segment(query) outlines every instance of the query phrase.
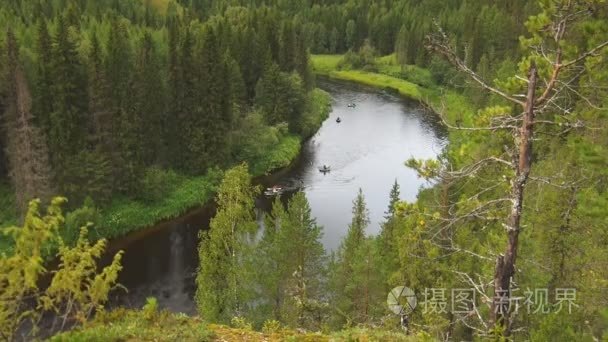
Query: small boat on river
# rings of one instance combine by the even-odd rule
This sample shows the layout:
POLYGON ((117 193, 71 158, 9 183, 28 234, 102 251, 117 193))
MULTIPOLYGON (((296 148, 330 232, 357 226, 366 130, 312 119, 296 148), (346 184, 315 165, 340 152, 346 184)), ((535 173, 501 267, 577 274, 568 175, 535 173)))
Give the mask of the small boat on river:
POLYGON ((356 108, 356 104, 354 103, 349 103, 348 106, 348 108, 356 108))
POLYGON ((270 197, 280 195, 284 192, 284 189, 282 187, 278 186, 274 186, 270 188, 267 188, 264 192, 265 195, 270 197))
POLYGON ((341 123, 341 121, 342 121, 340 117, 339 116, 336 120, 337 123, 341 123))
POLYGON ((331 167, 327 165, 323 165, 323 167, 320 167, 319 170, 320 172, 325 174, 330 172, 331 171, 331 167))

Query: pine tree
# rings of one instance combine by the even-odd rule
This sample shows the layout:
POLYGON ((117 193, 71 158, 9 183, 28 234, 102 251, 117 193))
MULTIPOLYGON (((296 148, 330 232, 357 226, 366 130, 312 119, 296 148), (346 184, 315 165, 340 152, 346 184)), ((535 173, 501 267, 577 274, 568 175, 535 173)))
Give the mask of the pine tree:
POLYGON ((281 230, 287 215, 286 211, 280 197, 277 197, 273 203, 271 213, 265 215, 264 222, 264 233, 257 247, 256 259, 257 270, 255 279, 259 287, 259 292, 257 295, 261 302, 256 308, 255 313, 259 322, 262 323, 267 319, 273 319, 283 323, 282 310, 285 304, 286 272, 286 268, 284 256, 285 249, 279 248, 279 231, 281 230))
POLYGON ((334 27, 331 31, 329 40, 330 44, 329 51, 330 53, 334 54, 338 51, 339 45, 339 33, 336 27, 334 27))
POLYGON ((299 192, 290 199, 286 215, 276 236, 277 240, 277 247, 281 254, 282 266, 286 272, 284 275, 285 293, 286 300, 281 309, 285 323, 293 327, 300 327, 313 330, 319 329, 321 323, 319 319, 323 310, 322 298, 324 297, 324 285, 323 281, 324 271, 325 252, 321 242, 322 234, 322 229, 312 216, 310 206, 304 192, 299 192))
POLYGON ((103 54, 101 46, 96 34, 93 34, 91 41, 91 49, 89 57, 89 121, 89 135, 88 139, 93 148, 109 154, 115 149, 112 132, 115 126, 114 118, 111 109, 110 91, 103 63, 103 54))
POLYGON ((235 59, 228 54, 224 55, 224 63, 226 64, 228 81, 230 88, 230 102, 232 105, 232 125, 231 130, 234 128, 236 121, 241 118, 246 114, 248 105, 246 86, 239 66, 235 59))
POLYGON ((202 43, 197 46, 195 54, 195 76, 190 80, 186 79, 188 83, 192 82, 194 86, 192 92, 186 91, 184 114, 187 115, 184 130, 187 140, 187 171, 193 174, 201 174, 210 166, 225 163, 227 159, 223 158, 228 150, 228 137, 232 124, 232 108, 229 79, 226 78, 227 66, 220 52, 221 48, 215 30, 208 27, 203 33, 202 43), (192 112, 186 109, 191 101, 193 108, 192 112))
POLYGON ((204 85, 202 94, 207 96, 202 96, 204 112, 202 124, 206 129, 204 133, 204 150, 206 157, 206 161, 205 166, 225 164, 226 161, 224 157, 227 153, 228 142, 227 137, 233 124, 231 96, 229 80, 227 77, 228 70, 225 58, 222 55, 220 42, 216 30, 210 28, 204 32, 203 45, 203 51, 199 54, 201 66, 203 70, 203 74, 201 78, 204 85))
POLYGON ((52 53, 52 76, 53 84, 52 89, 54 101, 50 119, 49 140, 49 146, 51 159, 60 188, 65 187, 69 181, 63 165, 85 145, 88 101, 86 74, 77 52, 76 43, 70 40, 67 24, 61 15, 58 20, 57 29, 54 39, 52 53))
POLYGON ((360 257, 368 252, 368 250, 361 251, 361 249, 366 243, 367 238, 364 231, 369 223, 369 213, 367 208, 362 190, 360 189, 358 194, 353 203, 353 216, 347 234, 343 240, 338 250, 332 273, 332 287, 334 295, 332 304, 338 314, 334 319, 337 325, 349 324, 363 322, 367 317, 368 303, 366 293, 365 295, 366 284, 363 280, 366 278, 359 273, 367 271, 367 266, 362 266, 358 259, 360 257))
POLYGON ((128 22, 119 19, 112 21, 107 44, 107 54, 105 62, 105 71, 109 86, 113 121, 114 125, 112 141, 116 144, 119 155, 113 164, 115 168, 114 172, 117 189, 124 192, 134 191, 138 185, 138 181, 143 171, 143 135, 141 115, 132 104, 133 82, 133 67, 131 45, 128 30, 128 22))
POLYGON ((52 44, 51 39, 46 22, 40 19, 38 26, 37 49, 38 59, 39 57, 37 81, 35 85, 35 94, 33 106, 33 111, 36 122, 41 129, 45 131, 45 134, 48 138, 50 123, 50 116, 53 111, 52 81, 52 44))
POLYGON ((400 238, 396 231, 402 227, 404 223, 401 215, 397 214, 397 205, 400 200, 400 188, 396 179, 390 191, 388 208, 385 214, 385 220, 381 226, 381 231, 377 239, 377 244, 379 263, 380 267, 378 269, 382 275, 382 280, 385 285, 386 292, 398 284, 393 278, 399 270, 399 246, 400 238))
POLYGON ((165 90, 162 78, 160 72, 159 64, 157 60, 156 49, 150 33, 146 32, 142 37, 137 55, 135 66, 134 87, 134 92, 135 96, 134 103, 134 115, 139 116, 143 131, 141 144, 142 146, 142 161, 145 165, 160 164, 165 159, 165 155, 163 139, 165 135, 164 132, 164 123, 168 120, 164 117, 165 109, 165 90))
POLYGON ((311 66, 309 53, 307 45, 305 41, 304 34, 301 32, 296 42, 297 50, 295 58, 295 69, 299 75, 302 80, 304 87, 306 91, 310 91, 314 86, 314 75, 311 66))
POLYGON ((296 33, 292 21, 284 21, 281 28, 280 39, 279 62, 280 67, 282 71, 290 72, 295 69, 296 49, 296 33))
POLYGON ((250 258, 251 236, 256 233, 258 228, 254 213, 254 197, 257 191, 251 185, 251 179, 247 170, 247 165, 243 164, 226 172, 224 179, 219 188, 216 199, 218 207, 217 213, 211 221, 209 231, 201 232, 201 241, 199 245, 199 267, 197 277, 196 303, 200 314, 207 320, 215 322, 228 322, 231 318, 243 316, 247 311, 246 304, 250 299, 250 293, 252 289, 251 278, 246 269, 246 261, 250 258))
POLYGON ((35 125, 32 113, 32 99, 19 57, 19 48, 13 32, 8 30, 6 42, 7 62, 8 66, 6 70, 7 100, 4 116, 6 133, 7 155, 9 163, 9 174, 15 190, 17 207, 20 212, 24 213, 30 200, 37 198, 48 200, 51 192, 51 171, 44 132, 35 125))
POLYGON ((180 67, 180 35, 178 23, 172 19, 168 22, 168 67, 167 84, 168 88, 167 115, 168 119, 166 123, 165 135, 162 139, 165 141, 169 162, 172 167, 179 167, 184 160, 182 157, 183 149, 183 134, 182 130, 183 118, 183 80, 180 67))
POLYGON ((403 25, 400 30, 397 36, 395 47, 395 49, 397 60, 400 65, 406 65, 408 61, 408 46, 409 34, 407 29, 405 25, 403 25))
POLYGON ((275 125, 284 122, 289 123, 289 130, 294 133, 300 133, 303 110, 305 105, 305 89, 300 78, 297 74, 291 74, 282 73, 276 64, 272 64, 267 67, 266 71, 256 87, 256 96, 255 101, 256 105, 263 113, 268 124, 275 125))
POLYGON ((389 196, 389 203, 388 208, 385 214, 386 214, 385 219, 389 219, 394 216, 397 203, 400 201, 400 187, 396 179, 391 189, 389 196))
POLYGON ((347 23, 346 28, 346 46, 347 50, 354 50, 356 46, 356 25, 354 20, 350 19, 347 23))

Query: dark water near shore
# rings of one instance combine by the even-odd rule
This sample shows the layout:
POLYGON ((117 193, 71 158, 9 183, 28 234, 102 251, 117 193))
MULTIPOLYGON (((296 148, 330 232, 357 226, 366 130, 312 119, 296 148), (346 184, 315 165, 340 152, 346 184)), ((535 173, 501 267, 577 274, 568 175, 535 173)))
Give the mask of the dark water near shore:
MULTIPOLYGON (((351 218, 352 202, 360 188, 364 191, 370 214, 371 223, 367 230, 368 234, 378 234, 384 213, 387 209, 389 190, 396 179, 401 187, 401 199, 410 201, 414 200, 420 188, 426 185, 414 172, 404 166, 404 162, 411 157, 420 158, 432 158, 441 152, 445 138, 444 133, 435 116, 421 109, 417 103, 406 101, 394 95, 364 87, 340 82, 320 81, 319 86, 330 93, 333 99, 333 111, 316 135, 306 143, 299 158, 291 168, 260 180, 264 187, 279 185, 289 189, 285 198, 300 189, 305 192, 310 203, 313 214, 324 228, 323 242, 328 251, 337 248, 346 232, 351 218), (323 174, 317 169, 324 164, 331 165, 331 173, 323 174), (356 103, 356 108, 348 108, 349 103, 356 103), (335 122, 340 116, 342 123, 335 122)), ((139 307, 151 296, 157 297, 161 306, 177 312, 193 313, 194 274, 196 270, 198 234, 199 230, 207 228, 214 209, 211 204, 180 218, 160 224, 148 231, 112 243, 110 248, 114 250, 125 249, 120 283, 130 289, 128 294, 120 296, 115 304, 139 307)), ((259 217, 270 209, 272 200, 261 196, 256 202, 259 217)))

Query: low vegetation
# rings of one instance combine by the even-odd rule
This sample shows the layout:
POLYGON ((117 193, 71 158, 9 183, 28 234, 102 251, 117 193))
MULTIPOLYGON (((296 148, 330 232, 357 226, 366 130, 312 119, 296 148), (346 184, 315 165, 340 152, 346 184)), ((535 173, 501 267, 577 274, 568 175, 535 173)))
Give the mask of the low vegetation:
MULTIPOLYGON (((343 330, 337 333, 310 333, 300 332, 283 327, 279 324, 262 331, 256 331, 242 322, 235 322, 233 326, 227 325, 210 324, 198 317, 190 317, 179 314, 173 314, 165 311, 149 313, 148 305, 141 311, 126 310, 122 309, 100 315, 93 321, 73 331, 56 335, 49 339, 49 342, 80 342, 101 340, 111 342, 125 341, 140 342, 168 342, 179 341, 190 342, 221 341, 226 342, 257 341, 280 342, 284 341, 303 342, 377 341, 412 342, 430 342, 435 340, 423 333, 416 335, 406 335, 401 332, 394 332, 377 329, 356 328, 343 330)), ((273 325, 270 321, 268 327, 273 325)))

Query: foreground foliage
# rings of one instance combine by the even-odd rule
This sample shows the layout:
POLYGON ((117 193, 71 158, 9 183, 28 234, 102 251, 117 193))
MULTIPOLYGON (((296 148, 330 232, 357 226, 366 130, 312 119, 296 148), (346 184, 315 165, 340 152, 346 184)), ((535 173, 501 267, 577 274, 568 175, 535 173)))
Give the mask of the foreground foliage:
POLYGON ((305 333, 285 328, 280 325, 276 325, 263 331, 256 331, 242 324, 226 325, 208 324, 198 317, 190 317, 163 311, 159 312, 150 309, 148 304, 142 311, 120 310, 104 314, 100 316, 82 328, 52 337, 49 341, 54 342, 73 342, 102 340, 107 341, 161 342, 182 341, 188 342, 219 341, 233 342, 248 341, 299 341, 303 342, 344 341, 381 341, 426 342, 435 341, 427 335, 421 334, 407 337, 404 333, 362 328, 345 330, 337 333, 305 333))
POLYGON ((66 201, 62 198, 55 198, 44 216, 39 213, 40 201, 36 200, 31 202, 22 227, 4 228, 3 233, 11 236, 14 240, 14 250, 10 255, 3 254, 0 259, 0 336, 7 340, 13 340, 19 328, 27 322, 30 327, 25 330, 27 335, 36 334, 39 320, 44 313, 51 313, 54 317, 52 330, 56 327, 62 329, 68 324, 83 323, 94 313, 103 311, 103 305, 107 302, 110 291, 115 288, 118 275, 121 269, 122 251, 115 255, 111 264, 99 271, 96 265, 106 248, 106 240, 100 240, 91 246, 87 239, 87 228, 83 227, 75 247, 71 247, 65 244, 58 233, 65 223, 60 206, 66 201), (45 268, 44 257, 54 245, 60 247, 57 256, 60 262, 57 269, 51 272, 45 268), (40 282, 49 275, 51 280, 48 287, 40 288, 40 282))

